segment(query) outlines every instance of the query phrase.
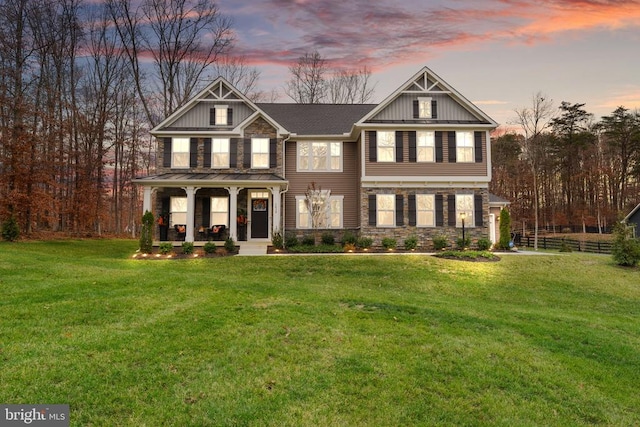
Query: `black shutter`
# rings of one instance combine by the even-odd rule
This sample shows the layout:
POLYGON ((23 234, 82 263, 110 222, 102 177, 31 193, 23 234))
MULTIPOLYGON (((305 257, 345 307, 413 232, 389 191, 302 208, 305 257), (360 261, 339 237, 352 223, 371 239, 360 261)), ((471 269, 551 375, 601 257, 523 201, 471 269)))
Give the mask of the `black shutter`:
POLYGON ((395 204, 396 218, 396 226, 404 226, 404 196, 402 195, 396 195, 395 201, 396 205, 395 204))
POLYGON ((432 100, 431 103, 431 117, 432 119, 436 119, 437 117, 437 102, 436 100, 432 100))
POLYGON ((376 220, 377 214, 376 199, 376 195, 369 195, 368 198, 369 203, 368 210, 368 224, 371 226, 376 226, 377 221, 376 220))
POLYGON ((436 159, 435 159, 437 163, 442 163, 443 161, 443 132, 441 131, 435 131, 435 151, 436 151, 435 155, 436 159))
POLYGON ((474 197, 474 210, 475 222, 475 226, 480 227, 484 226, 483 225, 483 200, 482 195, 476 194, 474 197))
POLYGON ((443 226, 444 224, 443 195, 437 194, 439 195, 435 195, 435 205, 436 213, 435 211, 436 221, 436 226, 443 226))
POLYGON ((237 158, 238 144, 238 140, 237 138, 233 138, 230 140, 229 157, 230 168, 237 168, 237 158))
POLYGON ((211 202, 211 198, 209 197, 205 197, 203 198, 202 199, 202 226, 206 228, 210 227, 210 216, 211 202))
POLYGON ((412 195, 408 195, 408 216, 409 226, 416 226, 417 224, 416 211, 416 195, 414 194, 410 194, 412 195))
POLYGON ((251 139, 249 138, 245 138, 244 141, 244 158, 243 160, 244 168, 247 169, 251 168, 251 152, 252 146, 251 139))
POLYGON ((395 136, 395 140, 396 162, 402 163, 403 161, 403 132, 401 131, 396 131, 395 136))
POLYGON ((277 166, 277 139, 273 138, 270 139, 269 150, 270 168, 276 168, 277 166))
POLYGON ((190 141, 190 168, 197 168, 198 166, 198 139, 196 138, 191 138, 190 141))
POLYGON ((418 100, 414 100, 413 103, 413 117, 414 119, 418 119, 419 117, 419 102, 418 100))
POLYGON ((417 137, 416 135, 416 131, 409 131, 408 133, 409 155, 409 162, 416 162, 417 160, 417 145, 416 141, 417 137))
POLYGON ((216 117, 215 108, 210 108, 210 112, 209 117, 210 121, 210 125, 213 126, 216 124, 215 121, 216 117))
POLYGON ((448 225, 454 227, 456 226, 456 212, 455 199, 455 195, 448 195, 448 225))
POLYGON ((482 132, 478 131, 474 131, 474 140, 475 162, 480 164, 483 160, 482 149, 482 132))
POLYGON ((448 144, 449 154, 448 159, 449 157, 449 163, 455 163, 457 155, 456 154, 456 132, 454 131, 449 131, 448 134, 448 144))
POLYGON ((233 110, 232 108, 228 108, 227 113, 227 124, 230 126, 234 125, 233 124, 233 110))
POLYGON ((212 142, 211 138, 205 138, 204 141, 204 152, 203 167, 205 168, 209 168, 211 167, 212 147, 212 142))
POLYGON ((372 162, 377 162, 377 135, 376 131, 367 131, 367 132, 369 139, 369 161, 372 162))
POLYGON ((165 137, 163 143, 163 151, 164 149, 163 156, 163 167, 168 168, 172 167, 171 166, 172 150, 172 138, 168 137, 165 137))

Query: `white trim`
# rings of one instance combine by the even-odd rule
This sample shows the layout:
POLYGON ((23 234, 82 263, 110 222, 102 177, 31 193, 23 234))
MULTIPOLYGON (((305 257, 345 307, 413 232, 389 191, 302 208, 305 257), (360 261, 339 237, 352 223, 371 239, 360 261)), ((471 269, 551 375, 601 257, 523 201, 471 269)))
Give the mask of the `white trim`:
POLYGON ((399 184, 406 183, 416 184, 433 182, 444 183, 466 183, 474 187, 481 186, 490 182, 487 176, 365 176, 361 178, 362 184, 369 183, 395 183, 399 184))
POLYGON ((303 173, 341 173, 344 169, 344 145, 342 141, 299 141, 295 141, 296 161, 296 172, 303 173), (314 143, 321 143, 327 145, 327 164, 329 167, 325 169, 313 169, 312 161, 313 159, 312 147, 310 146, 314 143), (339 169, 330 169, 331 161, 331 144, 339 144, 340 148, 339 169), (309 168, 303 169, 300 166, 300 144, 309 144, 309 152, 307 156, 309 164, 309 168))

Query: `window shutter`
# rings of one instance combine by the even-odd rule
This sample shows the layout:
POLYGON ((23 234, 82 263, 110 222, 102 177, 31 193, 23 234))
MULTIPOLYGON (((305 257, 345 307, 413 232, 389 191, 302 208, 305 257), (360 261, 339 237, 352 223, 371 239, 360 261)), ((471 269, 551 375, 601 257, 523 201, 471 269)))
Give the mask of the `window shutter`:
POLYGON ((202 199, 202 226, 206 228, 210 227, 210 218, 211 202, 211 198, 209 197, 205 197, 203 198, 202 199))
POLYGON ((367 131, 367 132, 369 139, 369 161, 372 162, 377 162, 377 135, 376 131, 367 131))
POLYGON ((474 142, 475 162, 480 164, 483 160, 482 149, 482 132, 478 131, 474 131, 474 142))
POLYGON ((244 157, 243 161, 244 165, 244 168, 249 169, 251 168, 251 151, 252 147, 251 140, 250 138, 245 138, 244 141, 244 157))
POLYGON ((168 137, 165 137, 163 143, 164 150, 163 155, 163 167, 167 168, 171 168, 172 146, 172 138, 168 137))
POLYGON ((435 205, 436 213, 435 211, 436 219, 436 226, 443 226, 444 224, 443 200, 443 195, 439 194, 435 195, 435 205))
POLYGON ((448 137, 449 159, 449 163, 455 163, 456 161, 456 135, 455 131, 451 131, 449 132, 448 133, 448 137))
POLYGON ((191 138, 190 141, 190 167, 193 168, 197 168, 198 166, 198 139, 196 138, 191 138))
POLYGON ((455 199, 455 195, 448 195, 448 225, 452 227, 456 227, 456 212, 455 199))
POLYGON ((483 200, 482 195, 478 194, 477 193, 474 197, 474 210, 475 222, 475 226, 480 227, 484 226, 483 225, 483 200))
POLYGON ((396 195, 395 205, 396 217, 396 226, 404 226, 404 196, 402 195, 396 195))
POLYGON ((418 119, 419 117, 419 102, 418 100, 414 100, 413 103, 413 117, 414 119, 418 119))
POLYGON ((435 151, 436 151, 435 155, 436 159, 435 159, 437 163, 442 163, 443 161, 443 132, 441 131, 436 131, 435 134, 435 151))
POLYGON ((417 145, 416 141, 417 137, 416 131, 409 131, 408 133, 409 155, 409 162, 417 162, 417 145))
POLYGON ((376 226, 377 221, 376 220, 377 207, 376 204, 376 195, 369 195, 368 198, 369 203, 368 212, 368 224, 371 226, 376 226))
POLYGON ((416 195, 414 194, 410 194, 412 195, 408 195, 408 216, 409 226, 416 226, 417 222, 416 215, 416 195))
POLYGON ((227 124, 230 126, 234 125, 233 124, 233 110, 232 108, 228 108, 227 111, 227 124))
POLYGON ((216 124, 215 121, 216 117, 215 108, 210 108, 209 121, 210 119, 210 125, 213 126, 216 124))
POLYGON ((204 152, 203 167, 205 168, 209 168, 211 167, 211 163, 212 139, 210 138, 205 138, 204 141, 204 152))
POLYGON ((431 117, 432 119, 436 119, 437 117, 437 102, 436 100, 432 100, 431 103, 431 117))
POLYGON ((277 166, 277 139, 271 137, 269 147, 270 168, 276 168, 277 166))
POLYGON ((401 163, 403 162, 403 132, 401 131, 396 131, 395 136, 395 140, 396 162, 401 163))
POLYGON ((231 140, 230 138, 229 158, 230 168, 237 168, 237 159, 238 143, 238 139, 234 138, 232 138, 231 140))

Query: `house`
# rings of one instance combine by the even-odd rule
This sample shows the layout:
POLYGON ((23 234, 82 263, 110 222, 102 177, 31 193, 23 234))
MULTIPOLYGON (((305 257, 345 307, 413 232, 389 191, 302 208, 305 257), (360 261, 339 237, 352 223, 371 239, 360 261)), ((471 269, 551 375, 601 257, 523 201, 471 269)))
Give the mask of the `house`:
POLYGON ((155 127, 151 133, 157 140, 157 174, 133 180, 144 189, 143 210, 152 212, 161 223, 155 235, 157 240, 206 240, 212 238, 211 229, 216 226, 215 238, 230 237, 239 242, 269 242, 275 233, 305 234, 311 232, 312 222, 305 194, 314 184, 322 197, 315 201, 322 204, 320 219, 322 229, 332 230, 339 241, 346 229, 372 238, 377 244, 386 236, 396 237, 399 243, 413 234, 426 244, 434 235, 446 235, 453 240, 459 236, 464 221, 469 236, 475 239, 489 236, 490 221, 488 185, 491 179, 490 132, 497 124, 426 66, 380 103, 360 105, 253 103, 223 78, 216 79, 182 107, 155 127))
POLYGON ((639 234, 640 226, 640 203, 624 218, 623 222, 629 225, 634 227, 634 237, 640 237, 640 232, 639 234))
POLYGON ((498 224, 501 210, 506 208, 510 205, 509 201, 493 194, 489 193, 489 238, 492 243, 497 243, 500 239, 500 229, 498 224))

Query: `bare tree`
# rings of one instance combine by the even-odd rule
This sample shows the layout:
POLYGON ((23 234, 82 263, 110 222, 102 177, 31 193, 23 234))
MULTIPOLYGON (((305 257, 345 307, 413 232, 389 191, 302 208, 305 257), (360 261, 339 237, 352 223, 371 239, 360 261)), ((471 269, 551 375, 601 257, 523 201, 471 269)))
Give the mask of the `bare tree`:
POLYGON ((258 83, 261 73, 257 68, 248 66, 244 57, 234 57, 227 54, 219 57, 215 65, 215 70, 218 75, 223 77, 228 81, 250 100, 254 102, 259 102, 265 97, 264 93, 257 88, 258 83))
POLYGON ((314 180, 308 186, 305 192, 305 202, 311 221, 311 225, 314 231, 314 238, 317 244, 318 240, 318 230, 322 227, 326 225, 327 209, 327 203, 330 197, 330 190, 323 190, 321 186, 317 185, 314 180))
POLYGON ((327 81, 328 102, 336 104, 351 104, 366 103, 370 101, 373 96, 375 89, 375 84, 370 84, 371 70, 367 66, 356 70, 338 70, 334 71, 333 76, 327 81))
POLYGON ((285 89, 285 93, 293 100, 297 103, 303 103, 314 104, 321 103, 325 99, 327 88, 325 77, 327 70, 327 64, 325 59, 316 51, 312 53, 306 53, 298 59, 297 63, 289 67, 291 77, 286 84, 285 89))

